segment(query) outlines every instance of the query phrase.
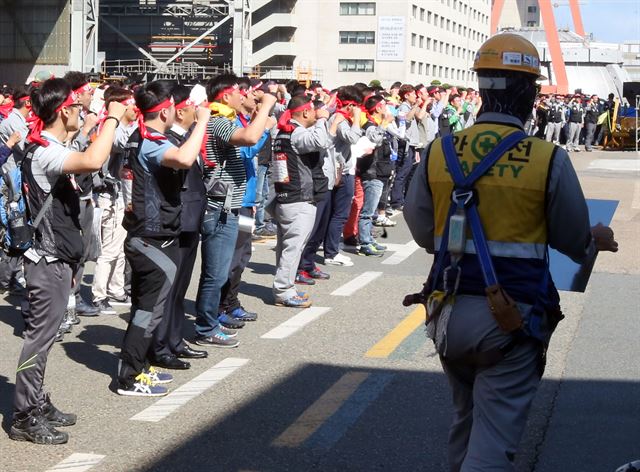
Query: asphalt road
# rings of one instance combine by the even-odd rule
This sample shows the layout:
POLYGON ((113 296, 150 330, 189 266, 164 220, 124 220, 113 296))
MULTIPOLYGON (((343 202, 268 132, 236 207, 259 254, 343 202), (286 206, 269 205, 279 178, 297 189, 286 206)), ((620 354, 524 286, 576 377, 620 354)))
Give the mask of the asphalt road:
MULTIPOLYGON (((307 289, 315 305, 307 311, 272 306, 271 289, 275 256, 270 244, 257 244, 242 287, 244 307, 259 313, 259 321, 247 325, 239 334, 240 348, 211 350, 209 359, 194 361, 189 371, 173 371, 172 395, 162 400, 120 397, 112 391, 118 351, 126 326, 126 308, 118 315, 84 319, 64 341, 55 345, 49 358, 46 381, 57 407, 79 414, 78 424, 68 429, 72 437, 66 446, 48 447, 15 442, 0 433, 0 471, 264 471, 446 471, 446 437, 451 415, 449 387, 430 342, 425 339, 420 313, 400 305, 405 294, 421 289, 431 258, 414 245, 401 216, 384 241, 393 249, 382 259, 353 255, 355 267, 324 267, 332 278, 307 289)), ((621 247, 619 254, 601 254, 586 293, 562 293, 565 318, 552 341, 547 369, 534 404, 517 463, 517 471, 612 471, 624 462, 640 458, 640 344, 637 339, 640 279, 640 193, 639 156, 634 153, 583 153, 572 156, 588 198, 621 200, 613 222, 621 247)), ((10 424, 15 367, 21 346, 22 317, 9 297, 0 302, 0 412, 5 432, 10 424)), ((198 276, 196 272, 186 299, 187 312, 193 313, 198 276)), ((190 317, 185 337, 194 334, 190 317)))

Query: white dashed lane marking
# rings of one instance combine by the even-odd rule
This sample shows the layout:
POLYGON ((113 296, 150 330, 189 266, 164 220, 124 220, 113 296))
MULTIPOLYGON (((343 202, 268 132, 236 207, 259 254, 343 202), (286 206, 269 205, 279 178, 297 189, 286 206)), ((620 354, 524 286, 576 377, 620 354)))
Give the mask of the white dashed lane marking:
POLYGON ((415 241, 411 241, 406 244, 402 245, 388 245, 388 251, 394 251, 393 255, 383 260, 381 264, 386 265, 397 265, 401 263, 411 256, 419 247, 415 241))
POLYGON ((329 307, 311 307, 305 309, 288 320, 279 325, 262 336, 263 339, 283 339, 290 336, 301 329, 301 328, 314 321, 322 315, 331 310, 329 307))
POLYGON ((336 296, 350 296, 368 284, 382 275, 384 273, 380 272, 369 271, 361 274, 356 277, 347 283, 337 289, 330 294, 336 296))
POLYGON ((188 402, 230 375, 238 369, 248 363, 250 359, 234 358, 226 358, 214 366, 185 384, 179 387, 149 407, 132 417, 131 420, 152 422, 156 422, 160 421, 179 408, 188 402))
POLYGON ((47 470, 46 472, 84 472, 89 470, 100 462, 106 456, 102 455, 79 453, 74 453, 53 467, 47 470))

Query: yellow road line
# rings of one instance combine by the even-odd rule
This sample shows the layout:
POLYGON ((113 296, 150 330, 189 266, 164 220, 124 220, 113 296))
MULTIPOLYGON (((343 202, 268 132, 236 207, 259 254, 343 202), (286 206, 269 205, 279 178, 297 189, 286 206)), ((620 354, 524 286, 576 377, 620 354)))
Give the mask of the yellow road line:
POLYGON ((412 312, 389 333, 369 350, 364 357, 375 358, 386 358, 411 334, 420 326, 424 324, 426 316, 424 305, 419 305, 412 312))
POLYGON ((273 441, 272 446, 281 447, 298 447, 305 441, 330 417, 340 408, 343 403, 347 400, 369 375, 367 372, 350 372, 345 374, 333 385, 315 402, 300 415, 297 420, 278 437, 273 441))

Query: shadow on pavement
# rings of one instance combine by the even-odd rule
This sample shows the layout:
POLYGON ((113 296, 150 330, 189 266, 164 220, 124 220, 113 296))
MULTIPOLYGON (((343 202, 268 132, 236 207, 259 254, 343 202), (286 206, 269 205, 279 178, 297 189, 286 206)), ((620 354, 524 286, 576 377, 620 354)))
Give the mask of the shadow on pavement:
MULTIPOLYGON (((174 447, 142 470, 152 472, 183 470, 196 471, 254 471, 269 472, 298 471, 447 471, 446 444, 451 415, 449 388, 444 374, 400 370, 352 369, 310 363, 242 406, 236 413, 220 418, 210 418, 199 434, 174 447), (369 378, 389 378, 379 395, 360 391, 367 381, 323 424, 298 445, 282 446, 273 444, 301 415, 346 374, 355 372, 369 374, 369 378), (366 405, 359 416, 353 412, 359 408, 351 402, 356 397, 366 405)), ((540 437, 547 440, 542 449, 539 443, 520 453, 532 459, 542 451, 536 471, 574 470, 578 459, 581 471, 610 471, 640 455, 637 444, 640 424, 640 382, 570 380, 559 383, 554 380, 543 380, 547 387, 558 387, 557 401, 544 413, 553 414, 547 429, 540 437)), ((519 465, 526 462, 519 457, 517 471, 531 470, 519 465)))
MULTIPOLYGON (((0 320, 13 328, 13 336, 20 337, 24 328, 24 323, 21 311, 18 309, 20 305, 2 305, 0 308, 0 320)), ((19 299, 17 302, 15 297, 12 297, 12 301, 15 303, 19 303, 19 299)))
POLYGON ((273 264, 269 264, 254 262, 249 262, 247 265, 247 269, 250 269, 253 273, 263 275, 275 275, 275 268, 273 264))

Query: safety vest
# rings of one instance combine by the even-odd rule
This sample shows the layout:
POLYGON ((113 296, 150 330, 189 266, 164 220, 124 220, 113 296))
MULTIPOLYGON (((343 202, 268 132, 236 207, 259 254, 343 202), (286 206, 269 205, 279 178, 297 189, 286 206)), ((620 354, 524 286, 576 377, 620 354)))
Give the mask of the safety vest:
MULTIPOLYGON (((500 158, 494 166, 475 184, 478 210, 498 278, 509 294, 518 302, 535 304, 543 275, 548 268, 545 260, 547 239, 547 231, 545 210, 548 175, 555 148, 552 144, 534 137, 528 137, 500 158)), ((516 130, 513 126, 492 123, 475 125, 454 135, 454 145, 464 172, 466 176, 498 142, 516 130)), ((439 249, 450 207, 453 182, 446 166, 440 138, 432 143, 428 159, 428 184, 433 196, 435 224, 435 247, 439 249)), ((465 254, 460 264, 462 271, 459 293, 464 294, 484 295, 485 286, 471 234, 468 232, 465 254)))

